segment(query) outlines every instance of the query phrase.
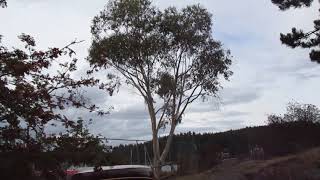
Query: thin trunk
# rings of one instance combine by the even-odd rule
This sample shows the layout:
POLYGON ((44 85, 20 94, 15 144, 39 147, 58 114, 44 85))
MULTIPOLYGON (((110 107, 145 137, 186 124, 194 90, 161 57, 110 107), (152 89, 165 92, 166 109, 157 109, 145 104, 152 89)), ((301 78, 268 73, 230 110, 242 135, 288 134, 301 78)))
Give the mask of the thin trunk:
POLYGON ((156 116, 155 111, 151 100, 146 99, 148 106, 148 110, 151 122, 152 130, 152 136, 153 154, 153 164, 152 164, 154 176, 155 179, 160 179, 160 164, 161 166, 160 159, 160 152, 159 143, 157 126, 156 121, 156 116))
POLYGON ((156 147, 157 147, 158 138, 154 139, 153 140, 153 144, 154 150, 153 152, 158 154, 156 155, 154 155, 152 169, 153 167, 153 174, 155 179, 158 180, 160 179, 161 164, 160 159, 159 149, 155 148, 156 147))
POLYGON ((160 157, 159 140, 157 135, 157 131, 154 131, 154 128, 152 133, 153 135, 153 141, 152 139, 153 147, 153 168, 154 178, 158 180, 159 178, 160 180, 160 170, 161 164, 160 157))
POLYGON ((160 160, 162 162, 164 162, 169 152, 170 148, 172 142, 175 129, 176 125, 177 124, 172 124, 169 135, 168 134, 168 139, 167 139, 165 147, 161 155, 160 160))

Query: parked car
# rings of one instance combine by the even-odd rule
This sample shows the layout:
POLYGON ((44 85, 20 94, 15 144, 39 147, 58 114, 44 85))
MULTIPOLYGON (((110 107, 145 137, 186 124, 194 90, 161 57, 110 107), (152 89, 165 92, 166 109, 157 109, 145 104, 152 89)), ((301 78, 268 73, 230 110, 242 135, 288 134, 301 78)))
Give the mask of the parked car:
POLYGON ((118 166, 105 166, 97 168, 93 167, 79 168, 81 169, 73 170, 69 170, 69 172, 73 172, 68 175, 67 179, 74 180, 115 180, 113 179, 122 180, 152 180, 153 174, 152 175, 152 170, 149 166, 135 165, 122 165, 118 166))

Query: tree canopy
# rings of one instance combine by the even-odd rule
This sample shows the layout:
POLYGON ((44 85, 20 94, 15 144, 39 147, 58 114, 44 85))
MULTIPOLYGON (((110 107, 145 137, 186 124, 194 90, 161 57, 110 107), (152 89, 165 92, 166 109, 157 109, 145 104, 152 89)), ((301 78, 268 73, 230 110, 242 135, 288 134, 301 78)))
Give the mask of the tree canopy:
MULTIPOLYGON (((2 45, 0 47, 0 59, 1 63, 0 70, 0 87, 1 91, 0 98, 0 121, 1 125, 0 132, 2 142, 0 146, 4 150, 19 148, 23 144, 32 145, 40 142, 39 140, 45 136, 45 127, 49 124, 55 124, 58 122, 62 123, 65 127, 71 126, 74 122, 63 115, 56 110, 62 110, 68 107, 86 108, 90 111, 97 111, 96 105, 90 105, 86 99, 78 92, 78 88, 85 86, 92 86, 97 84, 98 80, 91 78, 82 78, 78 80, 71 78, 71 72, 75 71, 77 59, 74 58, 69 61, 59 61, 58 58, 65 55, 72 57, 75 52, 69 47, 78 42, 73 42, 63 48, 51 48, 47 51, 35 50, 36 45, 34 39, 28 35, 22 34, 19 38, 25 45, 25 50, 16 48, 11 50, 2 45), (56 65, 61 68, 55 72, 50 69, 55 62, 60 62, 56 65)), ((105 113, 101 111, 100 114, 105 113)))
MULTIPOLYGON (((316 61, 314 62, 320 63, 320 48, 319 50, 320 42, 320 32, 319 34, 320 26, 320 19, 316 19, 315 21, 314 19, 314 29, 308 31, 300 30, 296 27, 292 28, 292 32, 290 33, 284 34, 280 33, 280 39, 282 43, 292 48, 296 48, 299 47, 308 49, 312 49, 309 55, 311 60, 312 61, 316 61)), ((309 7, 313 4, 311 3, 315 0, 272 0, 272 4, 273 3, 278 6, 280 10, 286 10, 292 8, 296 8, 309 7)))
POLYGON ((279 124, 291 122, 303 122, 320 123, 320 110, 317 106, 310 104, 301 104, 297 102, 293 103, 292 102, 288 104, 286 114, 285 112, 283 116, 279 115, 272 114, 268 116, 268 120, 267 120, 269 124, 279 124))
MULTIPOLYGON (((47 50, 37 50, 35 40, 29 35, 23 34, 18 37, 24 45, 23 49, 15 48, 8 48, 0 42, 0 151, 0 158, 2 162, 11 162, 0 167, 11 179, 31 176, 30 171, 13 176, 12 170, 29 169, 30 163, 35 165, 41 161, 45 162, 40 168, 52 168, 50 160, 54 157, 52 154, 46 155, 46 153, 55 152, 59 152, 61 156, 66 152, 66 148, 71 147, 78 152, 84 151, 89 152, 88 148, 82 146, 90 146, 98 149, 92 149, 91 153, 96 152, 101 152, 103 145, 99 137, 90 135, 86 127, 84 127, 82 121, 71 119, 63 114, 63 110, 71 107, 84 109, 96 112, 100 115, 107 113, 89 102, 81 93, 80 88, 98 85, 99 81, 91 77, 74 79, 70 74, 78 69, 76 65, 77 59, 73 57, 75 53, 71 48, 71 46, 79 43, 75 41, 62 48, 50 48, 47 50), (49 134, 47 129, 54 126, 60 126, 61 130, 66 132, 61 134, 51 133, 49 134), (71 138, 73 143, 78 142, 78 144, 69 143, 71 138)), ((62 158, 57 155, 57 159, 61 159, 60 163, 64 162, 66 157, 62 158)), ((81 161, 80 157, 77 161, 81 161)))

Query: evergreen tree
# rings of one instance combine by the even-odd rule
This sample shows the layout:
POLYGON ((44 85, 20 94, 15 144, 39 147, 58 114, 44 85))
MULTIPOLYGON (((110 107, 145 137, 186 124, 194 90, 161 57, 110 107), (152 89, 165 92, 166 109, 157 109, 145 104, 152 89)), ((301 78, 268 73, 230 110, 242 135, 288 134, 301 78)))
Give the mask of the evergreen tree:
MULTIPOLYGON (((310 56, 311 61, 316 61, 314 62, 320 63, 320 48, 319 50, 320 42, 320 19, 316 19, 315 21, 314 19, 314 29, 308 31, 300 30, 296 27, 292 28, 292 32, 290 33, 284 34, 280 33, 280 39, 282 43, 292 48, 296 48, 299 47, 304 48, 311 49, 310 56)), ((272 4, 273 3, 279 7, 279 9, 283 11, 292 8, 296 8, 309 7, 313 4, 311 3, 315 0, 272 0, 272 4)))

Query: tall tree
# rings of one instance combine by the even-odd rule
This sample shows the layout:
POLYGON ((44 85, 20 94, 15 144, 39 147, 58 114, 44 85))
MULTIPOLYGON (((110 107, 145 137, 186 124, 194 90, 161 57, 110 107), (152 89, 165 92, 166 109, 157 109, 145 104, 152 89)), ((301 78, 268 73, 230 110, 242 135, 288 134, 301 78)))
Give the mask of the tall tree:
POLYGON ((230 53, 222 48, 221 43, 212 37, 212 15, 204 8, 198 5, 188 6, 180 10, 172 6, 161 11, 152 5, 150 0, 113 0, 94 18, 91 31, 94 38, 89 54, 88 60, 96 71, 104 69, 109 73, 109 78, 113 79, 119 75, 123 77, 126 83, 136 89, 145 101, 150 118, 152 133, 155 176, 159 175, 159 167, 166 159, 176 126, 180 123, 187 107, 198 98, 216 95, 221 86, 220 80, 229 78, 232 73, 228 68, 231 64, 230 53), (163 150, 159 149, 159 129, 166 127, 170 126, 169 135, 163 150))
MULTIPOLYGON (((62 48, 50 48, 47 50, 37 50, 35 40, 29 35, 22 34, 19 38, 25 44, 24 48, 7 48, 1 41, 2 36, 0 34, 0 159, 1 163, 0 168, 1 173, 0 179, 34 179, 32 167, 37 166, 38 170, 44 170, 59 168, 61 164, 65 162, 78 163, 97 163, 101 160, 105 159, 105 155, 108 150, 101 136, 95 136, 89 133, 88 129, 84 124, 83 120, 75 121, 63 115, 62 110, 73 107, 86 109, 97 112, 100 116, 108 112, 99 109, 80 93, 83 87, 93 86, 98 85, 99 81, 91 77, 82 77, 75 79, 70 75, 76 70, 77 59, 74 58, 75 52, 70 48, 79 42, 74 41, 62 48), (67 131, 65 133, 55 134, 50 134, 46 133, 46 128, 57 124, 64 126, 61 130, 67 131), (71 150, 78 153, 70 153, 71 150)), ((7 0, 0 0, 0 7, 7 7, 7 0)), ((104 84, 99 87, 104 88, 108 86, 104 84)))
MULTIPOLYGON (((311 49, 310 56, 311 61, 316 61, 314 62, 320 63, 320 48, 319 50, 320 42, 320 19, 316 19, 315 21, 314 19, 314 29, 306 32, 302 30, 298 30, 296 27, 292 28, 292 32, 290 33, 284 34, 280 33, 280 39, 282 43, 292 48, 296 48, 299 47, 304 48, 311 49)), ((292 8, 310 7, 313 4, 311 3, 315 0, 271 0, 272 2, 273 3, 279 7, 279 9, 283 11, 292 8)))

